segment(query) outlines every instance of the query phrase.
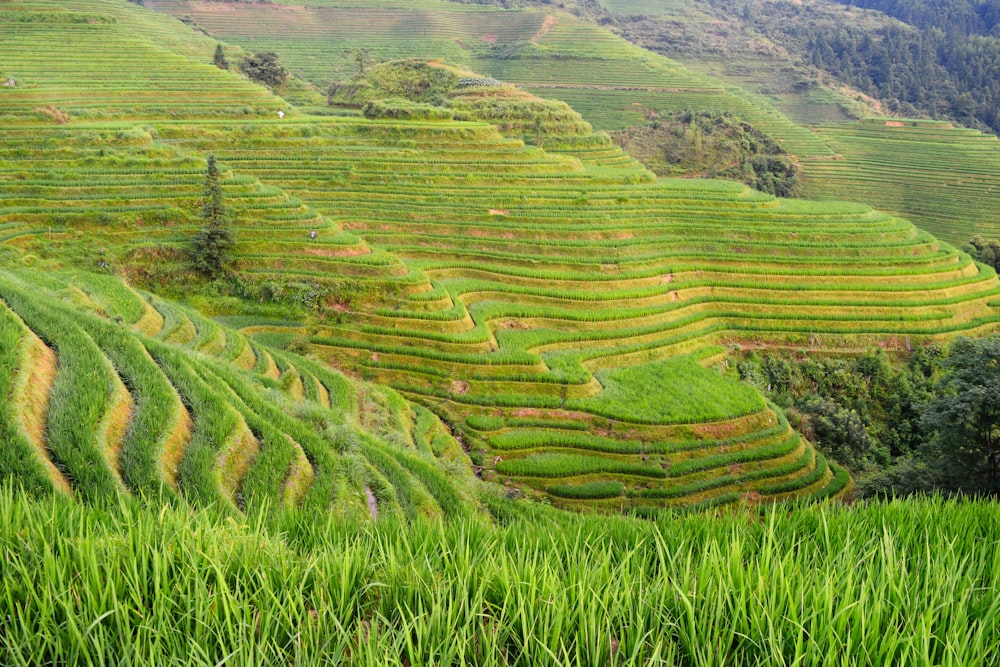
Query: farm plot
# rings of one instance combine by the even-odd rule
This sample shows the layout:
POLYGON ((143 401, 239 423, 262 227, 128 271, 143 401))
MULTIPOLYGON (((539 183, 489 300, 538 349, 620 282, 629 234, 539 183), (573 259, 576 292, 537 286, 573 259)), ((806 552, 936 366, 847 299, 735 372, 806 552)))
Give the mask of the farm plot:
MULTIPOLYGON (((569 152, 561 160, 559 128, 541 135, 545 151, 503 139, 478 124, 397 124, 310 120, 300 139, 286 129, 261 129, 225 159, 238 160, 240 170, 286 191, 369 244, 400 258, 412 275, 426 276, 427 287, 321 321, 307 341, 317 355, 402 391, 462 429, 478 454, 483 477, 508 481, 560 503, 580 500, 563 486, 615 481, 623 490, 616 498, 594 498, 598 506, 669 504, 739 496, 833 495, 845 488, 848 479, 791 434, 761 399, 710 367, 725 369, 725 345, 777 343, 819 349, 912 346, 954 334, 997 328, 997 277, 899 218, 859 205, 777 200, 730 182, 653 180, 637 165, 607 166, 569 152), (475 424, 485 417, 503 422, 500 433, 483 432, 475 424), (441 139, 462 126, 468 128, 457 146, 441 139), (279 151, 292 151, 301 159, 286 165, 279 151), (568 417, 592 435, 561 425, 568 417)), ((204 150, 214 138, 185 137, 188 150, 204 150)))
POLYGON ((791 122, 763 96, 751 94, 634 45, 604 29, 559 10, 509 10, 433 0, 405 3, 366 2, 282 4, 200 2, 192 0, 151 0, 145 4, 158 11, 190 21, 213 36, 251 50, 273 50, 281 55, 293 72, 325 89, 332 83, 350 81, 363 63, 411 57, 447 61, 523 87, 542 96, 567 101, 599 130, 615 130, 642 124, 651 111, 730 110, 773 136, 787 151, 800 156, 833 156, 833 152, 821 137, 791 122))
MULTIPOLYGON (((277 110, 285 101, 204 63, 206 41, 192 36, 192 58, 169 51, 163 80, 154 77, 161 56, 121 37, 142 41, 137 17, 172 35, 166 18, 126 3, 72 1, 63 5, 39 0, 1 9, 34 42, 69 25, 90 48, 107 47, 102 68, 42 51, 15 54, 40 82, 65 68, 69 75, 45 89, 71 102, 78 77, 132 77, 140 90, 101 120, 80 106, 64 120, 12 111, 0 131, 0 237, 5 260, 3 337, 6 366, 22 360, 28 373, 3 371, 14 389, 36 380, 51 386, 50 401, 26 401, 23 390, 10 391, 11 458, 34 484, 97 499, 130 492, 176 494, 253 513, 272 501, 365 514, 373 497, 380 512, 407 518, 461 515, 472 495, 448 476, 470 468, 450 429, 460 436, 481 476, 565 506, 653 511, 670 505, 835 496, 848 488, 849 476, 795 435, 779 411, 733 379, 725 354, 736 345, 785 345, 822 350, 898 348, 999 327, 1000 286, 995 275, 901 218, 855 204, 778 200, 731 182, 656 179, 571 109, 515 90, 467 91, 453 100, 467 121, 241 113, 229 103, 245 89, 277 110), (309 305, 307 322, 245 322, 246 333, 87 269, 114 270, 155 289, 162 263, 183 261, 183 247, 197 230, 205 157, 211 153, 222 166, 222 186, 238 235, 234 275, 257 299, 290 293, 309 305), (102 390, 73 397, 65 390, 90 372, 102 390), (323 360, 400 393, 347 381, 323 360), (157 80, 176 85, 179 113, 161 104, 173 94, 157 80), (149 60, 125 63, 132 45, 149 60), (311 360, 278 348, 293 341, 311 360)), ((496 43, 517 44, 529 30, 525 58, 561 53, 574 77, 589 69, 577 44, 592 29, 567 17, 454 6, 456 33, 514 17, 496 43)), ((685 86, 716 95, 667 61, 650 59, 629 85, 685 86)), ((190 7, 209 12, 290 11, 286 6, 205 3, 190 7)), ((594 33, 596 52, 614 52, 613 36, 594 33)), ((489 58, 493 44, 469 49, 469 58, 489 58)))
MULTIPOLYGON (((363 517, 368 515, 363 488, 374 489, 381 512, 413 519, 421 515, 463 516, 475 506, 462 478, 446 477, 437 464, 438 456, 455 457, 459 447, 426 411, 422 432, 436 432, 437 451, 402 451, 402 442, 413 442, 413 435, 393 430, 408 427, 413 408, 397 396, 383 408, 391 418, 379 433, 369 433, 355 402, 327 389, 353 384, 343 376, 286 353, 280 353, 281 377, 242 370, 232 362, 251 345, 243 336, 184 307, 147 297, 113 278, 84 272, 39 274, 28 271, 0 272, 0 334, 4 343, 3 379, 13 391, 5 394, 0 480, 15 478, 38 489, 62 492, 93 501, 126 493, 155 497, 181 496, 196 503, 221 502, 235 511, 258 512, 272 506, 309 507, 363 517), (163 313, 163 322, 185 320, 193 324, 195 337, 181 346, 157 340, 140 331, 143 315, 151 308, 163 313), (295 380, 307 377, 311 388, 307 393, 295 380), (27 382, 35 383, 31 394, 24 391, 27 382)), ((351 391, 365 395, 366 387, 354 385, 351 391)))
MULTIPOLYGON (((113 8, 119 3, 72 1, 63 3, 33 2, 0 5, 0 21, 5 35, 0 47, 3 76, 14 79, 16 86, 0 88, 0 121, 42 120, 55 124, 79 118, 98 119, 168 117, 195 117, 273 114, 288 104, 262 88, 213 66, 167 49, 153 40, 165 30, 149 35, 130 29, 128 18, 136 13, 113 8)), ((211 40, 203 39, 196 49, 203 52, 211 40)))
POLYGON ((961 246, 977 233, 993 239, 1000 235, 1000 143, 997 138, 974 131, 933 122, 874 119, 850 124, 824 125, 816 131, 829 142, 843 158, 834 160, 804 160, 805 194, 814 198, 864 201, 907 217, 939 238, 961 246))

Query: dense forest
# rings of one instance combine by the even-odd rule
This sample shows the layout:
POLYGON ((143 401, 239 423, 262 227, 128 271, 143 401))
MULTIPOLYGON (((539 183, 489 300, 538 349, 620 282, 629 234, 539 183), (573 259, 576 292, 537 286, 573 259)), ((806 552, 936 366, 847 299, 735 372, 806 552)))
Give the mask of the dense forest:
MULTIPOLYGON (((940 22, 917 31, 902 25, 869 32, 846 25, 806 36, 806 49, 813 65, 835 75, 845 82, 886 101, 895 110, 910 114, 914 110, 936 116, 944 115, 970 126, 985 126, 996 132, 1000 128, 1000 38, 966 31, 964 20, 951 25, 942 18, 940 22)), ((908 4, 886 2, 873 4, 908 4)))
POLYGON ((828 3, 806 4, 782 1, 762 4, 723 0, 708 0, 711 7, 742 20, 751 29, 788 48, 798 49, 803 62, 834 76, 849 85, 884 101, 890 110, 903 114, 950 118, 980 129, 1000 130, 1000 40, 997 3, 974 0, 851 0, 851 6, 880 11, 897 21, 859 21, 845 15, 839 19, 828 3))
POLYGON ((749 352, 737 365, 742 379, 758 387, 784 408, 791 422, 823 451, 848 467, 858 483, 858 493, 861 497, 906 495, 927 492, 997 495, 1000 490, 1000 398, 995 389, 1000 383, 1000 336, 976 340, 959 338, 946 349, 936 345, 916 346, 901 359, 893 359, 881 350, 850 358, 818 357, 787 352, 749 352))
POLYGON ((754 57, 764 54, 801 69, 798 74, 809 80, 808 70, 826 74, 885 103, 887 110, 898 114, 951 119, 965 125, 995 132, 1000 129, 1000 4, 987 0, 852 0, 841 3, 825 0, 806 3, 790 1, 706 0, 692 3, 678 16, 617 15, 609 19, 623 36, 645 47, 682 60, 693 53, 710 54, 737 67, 740 52, 754 57))

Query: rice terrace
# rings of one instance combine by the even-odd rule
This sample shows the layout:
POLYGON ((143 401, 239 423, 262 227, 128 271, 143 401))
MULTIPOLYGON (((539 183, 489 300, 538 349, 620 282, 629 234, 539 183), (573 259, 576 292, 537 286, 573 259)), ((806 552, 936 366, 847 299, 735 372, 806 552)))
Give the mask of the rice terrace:
POLYGON ((0 385, 0 665, 598 665, 1000 665, 1000 14, 989 0, 275 0, 0 0, 0 385))

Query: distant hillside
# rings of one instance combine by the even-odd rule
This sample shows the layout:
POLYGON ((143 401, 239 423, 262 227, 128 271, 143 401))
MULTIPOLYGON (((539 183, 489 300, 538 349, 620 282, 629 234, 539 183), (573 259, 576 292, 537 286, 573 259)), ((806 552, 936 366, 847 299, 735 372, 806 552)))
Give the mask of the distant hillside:
POLYGON ((634 42, 700 69, 699 60, 715 61, 709 68, 727 79, 735 78, 753 90, 763 86, 785 97, 796 97, 795 88, 828 78, 879 99, 889 111, 903 115, 943 118, 981 129, 1000 130, 1000 83, 1000 35, 995 28, 997 11, 994 3, 968 0, 942 2, 867 0, 836 2, 832 0, 757 0, 749 3, 736 0, 703 0, 691 3, 655 3, 638 0, 604 0, 608 13, 603 20, 634 42))

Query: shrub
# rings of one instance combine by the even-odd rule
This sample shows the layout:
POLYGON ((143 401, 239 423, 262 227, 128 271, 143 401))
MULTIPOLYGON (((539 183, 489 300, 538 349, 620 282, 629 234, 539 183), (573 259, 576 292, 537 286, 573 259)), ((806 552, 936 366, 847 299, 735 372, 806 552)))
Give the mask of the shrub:
POLYGON ((288 70, 281 62, 277 54, 273 52, 262 52, 247 57, 241 62, 240 69, 253 81, 274 88, 278 87, 286 81, 289 76, 288 70))

